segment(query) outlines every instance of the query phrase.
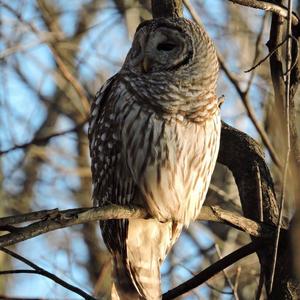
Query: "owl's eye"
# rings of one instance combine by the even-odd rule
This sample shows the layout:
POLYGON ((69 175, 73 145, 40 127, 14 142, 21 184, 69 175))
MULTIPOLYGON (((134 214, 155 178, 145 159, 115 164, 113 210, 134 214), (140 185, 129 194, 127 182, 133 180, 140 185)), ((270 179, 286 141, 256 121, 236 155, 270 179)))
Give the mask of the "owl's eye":
POLYGON ((166 42, 163 42, 165 43, 161 43, 157 45, 157 50, 162 51, 170 51, 172 50, 177 46, 174 44, 166 42))

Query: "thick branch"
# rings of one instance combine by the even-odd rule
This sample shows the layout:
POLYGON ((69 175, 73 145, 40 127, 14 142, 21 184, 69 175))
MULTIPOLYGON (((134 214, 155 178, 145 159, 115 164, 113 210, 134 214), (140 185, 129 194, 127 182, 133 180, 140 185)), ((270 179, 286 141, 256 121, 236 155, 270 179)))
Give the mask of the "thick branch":
MULTIPOLYGON (((228 167, 232 172, 238 187, 241 202, 244 214, 247 217, 257 221, 261 220, 270 225, 276 226, 278 215, 278 209, 275 197, 272 179, 267 166, 264 160, 263 153, 259 145, 251 138, 247 135, 223 123, 222 125, 221 142, 218 161, 228 167), (259 192, 261 190, 262 198, 259 192)), ((257 253, 264 273, 267 279, 267 285, 269 284, 268 280, 271 273, 271 260, 273 249, 268 248, 263 249, 257 253)))
MULTIPOLYGON (((268 168, 264 160, 263 154, 258 144, 251 138, 245 134, 223 123, 221 137, 221 144, 218 161, 228 167, 232 172, 239 190, 240 197, 243 210, 245 216, 254 220, 260 220, 269 225, 276 227, 278 215, 278 207, 276 201, 272 179, 268 168), (262 197, 259 192, 261 189, 262 197)), ((291 256, 291 248, 288 236, 289 232, 285 235, 281 235, 279 243, 278 258, 278 264, 280 272, 276 273, 274 285, 276 288, 276 294, 274 290, 268 299, 292 299, 291 296, 295 297, 297 294, 297 287, 298 283, 293 273, 293 264, 291 256)), ((259 250, 257 253, 266 279, 266 287, 269 292, 272 267, 273 247, 269 246, 259 250)))
POLYGON ((174 299, 193 289, 202 284, 208 280, 221 271, 225 269, 239 260, 257 251, 263 247, 264 243, 262 241, 254 243, 254 242, 250 243, 231 253, 218 261, 190 279, 164 294, 162 298, 163 300, 167 300, 174 299))
POLYGON ((153 18, 166 17, 164 18, 177 17, 182 17, 183 13, 182 8, 182 0, 163 0, 165 1, 157 0, 153 0, 151 1, 152 5, 152 10, 153 18))
POLYGON ((222 122, 221 142, 220 149, 218 158, 218 162, 228 167, 232 172, 239 190, 242 206, 245 216, 257 221, 261 220, 261 214, 263 217, 263 221, 268 224, 275 225, 278 215, 278 209, 274 191, 272 178, 269 170, 264 160, 264 155, 260 146, 256 141, 246 134, 222 122), (262 192, 262 198, 261 200, 258 192, 261 188, 262 192), (260 172, 259 176, 262 180, 258 180, 258 171, 260 172), (260 212, 261 202, 262 200, 262 212, 260 212))
MULTIPOLYGON (((22 215, 6 217, 0 219, 0 230, 5 231, 10 231, 10 233, 0 236, 0 247, 8 246, 37 236, 42 234, 62 228, 94 221, 113 219, 120 219, 124 218, 128 219, 145 218, 150 217, 145 210, 137 207, 126 207, 114 205, 110 205, 102 208, 82 208, 59 211, 58 209, 46 211, 30 213, 22 215), (14 227, 11 225, 19 224, 23 222, 36 221, 38 221, 23 227, 14 227)), ((222 209, 217 206, 204 206, 197 220, 218 222, 222 222, 234 227, 256 237, 262 236, 267 237, 272 236, 273 229, 266 225, 251 220, 236 214, 222 209)))

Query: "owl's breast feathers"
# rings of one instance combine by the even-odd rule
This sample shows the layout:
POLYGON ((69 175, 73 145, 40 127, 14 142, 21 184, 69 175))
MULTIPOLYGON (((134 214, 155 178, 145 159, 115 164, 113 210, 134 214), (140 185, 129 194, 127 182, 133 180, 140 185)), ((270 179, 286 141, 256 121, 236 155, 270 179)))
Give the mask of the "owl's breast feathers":
POLYGON ((215 164, 219 147, 220 131, 221 125, 218 102, 214 95, 208 94, 197 100, 200 104, 191 106, 187 103, 181 106, 181 110, 176 113, 161 113, 150 104, 145 104, 142 100, 124 93, 126 89, 125 84, 122 89, 122 97, 116 102, 117 122, 119 126, 122 152, 122 157, 126 164, 133 179, 140 191, 143 199, 139 199, 142 204, 148 208, 150 213, 161 221, 175 220, 188 226, 189 222, 197 217, 204 201, 215 164))

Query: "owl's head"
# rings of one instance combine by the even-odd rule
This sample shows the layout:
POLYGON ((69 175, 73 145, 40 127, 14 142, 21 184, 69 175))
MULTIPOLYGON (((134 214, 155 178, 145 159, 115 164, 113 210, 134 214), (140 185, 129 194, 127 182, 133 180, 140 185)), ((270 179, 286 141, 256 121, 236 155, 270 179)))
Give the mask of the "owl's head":
POLYGON ((218 63, 215 49, 210 39, 203 28, 193 22, 183 18, 178 18, 170 19, 161 18, 144 22, 138 27, 130 50, 123 66, 123 69, 142 76, 153 75, 161 73, 168 74, 180 73, 187 76, 193 81, 210 78, 210 82, 215 86, 218 70, 218 63))

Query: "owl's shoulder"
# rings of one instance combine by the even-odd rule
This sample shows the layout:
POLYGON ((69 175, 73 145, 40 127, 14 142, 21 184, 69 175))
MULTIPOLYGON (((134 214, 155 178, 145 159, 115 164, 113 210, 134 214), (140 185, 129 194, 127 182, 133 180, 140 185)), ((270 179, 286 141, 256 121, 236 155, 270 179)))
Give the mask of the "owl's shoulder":
POLYGON ((113 90, 114 83, 117 79, 117 74, 107 80, 96 94, 93 101, 92 101, 90 113, 88 135, 90 139, 93 136, 94 132, 101 114, 103 114, 113 90))

